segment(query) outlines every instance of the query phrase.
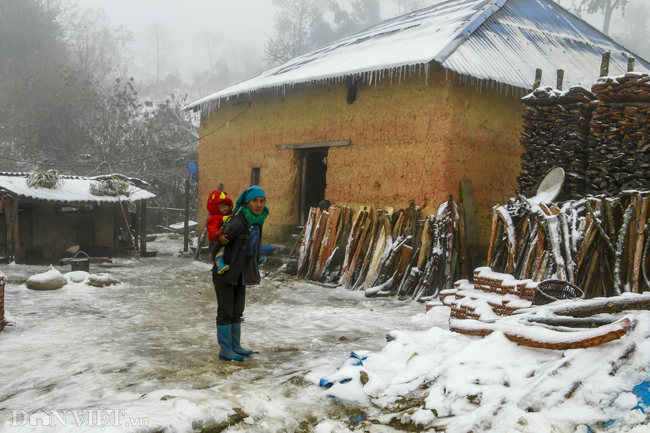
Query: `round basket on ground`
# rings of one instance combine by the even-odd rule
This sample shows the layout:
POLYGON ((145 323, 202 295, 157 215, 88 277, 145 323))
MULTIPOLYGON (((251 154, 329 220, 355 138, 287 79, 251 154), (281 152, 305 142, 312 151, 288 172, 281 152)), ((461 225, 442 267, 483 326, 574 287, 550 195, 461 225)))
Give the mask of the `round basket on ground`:
POLYGON ((572 299, 570 300, 584 299, 584 292, 577 286, 567 281, 555 279, 547 280, 540 283, 535 290, 532 305, 545 305, 560 300, 572 299))

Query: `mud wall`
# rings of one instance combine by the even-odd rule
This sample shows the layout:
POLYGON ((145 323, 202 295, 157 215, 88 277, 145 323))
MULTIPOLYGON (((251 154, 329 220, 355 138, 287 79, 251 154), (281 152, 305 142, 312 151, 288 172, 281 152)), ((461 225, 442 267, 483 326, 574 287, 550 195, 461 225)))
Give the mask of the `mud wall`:
POLYGON ((386 79, 370 85, 358 83, 355 102, 348 104, 348 84, 298 85, 282 93, 272 90, 220 103, 221 107, 202 119, 201 131, 202 136, 230 121, 228 125, 202 139, 200 145, 199 221, 202 226, 207 214, 204 204, 209 193, 221 183, 234 200, 250 183, 252 167, 260 167, 260 186, 266 190, 271 213, 264 237, 274 241, 288 234, 289 228, 298 224, 299 184, 299 150, 277 150, 277 145, 349 140, 352 145, 328 148, 326 197, 334 204, 358 208, 362 205, 405 207, 411 202, 423 208, 424 214, 435 213, 439 205, 451 195, 460 200, 460 179, 472 178, 482 246, 488 244, 492 205, 504 202, 515 193, 521 151, 518 144, 521 128, 522 107, 518 98, 459 83, 442 71, 428 76, 415 74, 400 83, 386 79), (247 108, 250 100, 250 108, 235 120, 231 120, 247 108))

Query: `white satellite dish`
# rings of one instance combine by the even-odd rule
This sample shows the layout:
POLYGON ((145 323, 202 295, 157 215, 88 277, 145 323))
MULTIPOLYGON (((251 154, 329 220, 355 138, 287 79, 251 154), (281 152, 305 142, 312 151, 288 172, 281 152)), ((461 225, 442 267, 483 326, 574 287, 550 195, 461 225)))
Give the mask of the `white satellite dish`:
POLYGON ((532 205, 537 205, 541 203, 549 203, 556 199, 559 194, 564 182, 565 177, 565 173, 563 169, 558 167, 549 172, 545 177, 538 188, 537 192, 535 196, 526 200, 532 205))

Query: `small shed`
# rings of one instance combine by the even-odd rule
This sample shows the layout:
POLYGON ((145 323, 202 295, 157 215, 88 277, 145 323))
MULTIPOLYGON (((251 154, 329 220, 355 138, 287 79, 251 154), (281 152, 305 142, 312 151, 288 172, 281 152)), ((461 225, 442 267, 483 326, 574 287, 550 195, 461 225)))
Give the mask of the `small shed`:
POLYGON ((2 172, 0 176, 0 215, 4 213, 4 218, 0 217, 0 255, 21 263, 48 261, 52 262, 77 249, 92 255, 103 255, 108 256, 116 254, 122 246, 130 249, 139 248, 141 255, 146 255, 146 200, 156 196, 145 189, 149 185, 141 180, 120 175, 90 177, 60 176, 61 181, 57 186, 36 188, 28 186, 28 173, 12 173, 2 172), (127 187, 121 191, 99 188, 100 184, 112 185, 111 178, 121 180, 127 187), (129 230, 135 231, 135 242, 131 241, 129 230), (128 211, 130 203, 135 210, 128 211))

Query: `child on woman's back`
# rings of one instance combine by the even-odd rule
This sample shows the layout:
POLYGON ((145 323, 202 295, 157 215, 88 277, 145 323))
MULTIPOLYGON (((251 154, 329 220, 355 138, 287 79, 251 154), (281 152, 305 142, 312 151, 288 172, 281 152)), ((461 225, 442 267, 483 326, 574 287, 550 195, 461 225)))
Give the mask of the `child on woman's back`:
MULTIPOLYGON (((214 241, 224 245, 228 243, 227 237, 223 234, 222 227, 232 216, 233 202, 228 196, 226 192, 215 190, 208 195, 207 208, 209 215, 206 222, 210 242, 214 241)), ((213 259, 218 269, 218 273, 222 274, 229 269, 229 265, 224 262, 223 251, 221 248, 212 248, 211 244, 211 251, 217 251, 213 259)))

